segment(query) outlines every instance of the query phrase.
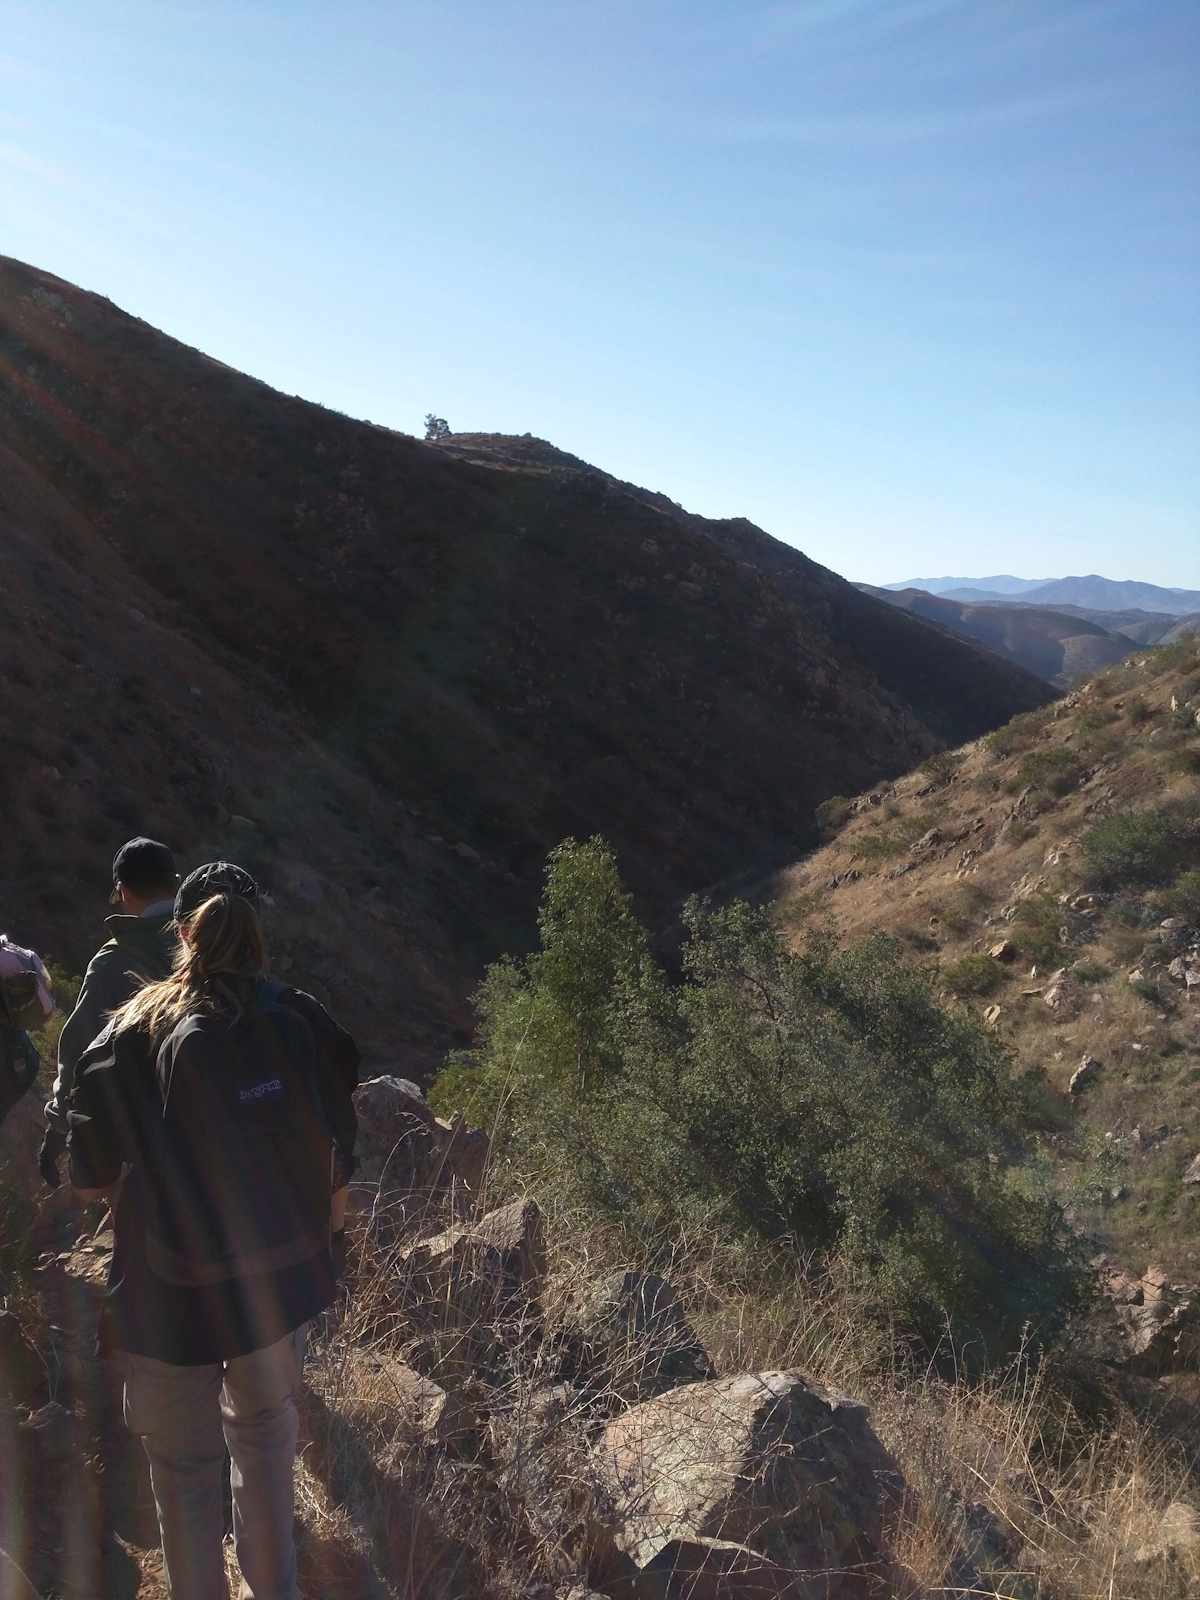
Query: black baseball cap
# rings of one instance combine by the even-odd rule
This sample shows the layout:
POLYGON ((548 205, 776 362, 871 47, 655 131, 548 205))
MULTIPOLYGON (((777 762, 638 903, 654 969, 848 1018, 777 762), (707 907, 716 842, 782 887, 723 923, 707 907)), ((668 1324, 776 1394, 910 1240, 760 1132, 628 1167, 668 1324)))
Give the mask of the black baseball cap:
POLYGON ((138 836, 126 842, 114 856, 112 872, 114 888, 119 883, 141 898, 150 891, 166 889, 178 882, 178 874, 173 853, 165 844, 143 836, 138 836))
POLYGON ((207 899, 219 894, 230 894, 246 899, 257 909, 263 898, 262 892, 250 873, 236 864, 224 861, 204 863, 185 878, 178 891, 174 906, 174 917, 176 922, 184 921, 192 916, 207 899))

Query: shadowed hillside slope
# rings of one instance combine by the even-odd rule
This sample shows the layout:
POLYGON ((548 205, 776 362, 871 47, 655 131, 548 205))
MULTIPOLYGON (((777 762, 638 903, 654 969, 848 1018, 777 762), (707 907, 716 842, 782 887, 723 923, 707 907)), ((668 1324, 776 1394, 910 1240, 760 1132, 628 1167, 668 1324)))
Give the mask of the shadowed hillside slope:
POLYGON ((478 434, 450 436, 438 447, 461 458, 511 471, 538 470, 564 481, 590 482, 594 491, 651 508, 660 518, 664 556, 673 553, 672 527, 701 535, 735 558, 739 570, 792 605, 939 737, 954 744, 976 736, 1004 717, 1000 708, 1018 700, 1024 705, 1043 704, 1050 694, 1043 679, 1024 666, 916 617, 886 609, 870 595, 744 519, 709 519, 689 514, 665 496, 627 485, 540 440, 478 434))
POLYGON ((929 694, 907 693, 911 647, 940 636, 910 619, 889 678, 864 627, 862 656, 843 625, 824 633, 813 617, 843 604, 888 623, 897 614, 752 529, 789 580, 720 546, 720 529, 593 472, 496 461, 486 465, 275 392, 59 280, 7 260, 0 263, 0 669, 5 731, 0 899, 10 930, 77 967, 98 933, 111 851, 130 832, 143 829, 175 843, 186 866, 218 849, 247 860, 276 892, 274 943, 284 969, 339 1005, 379 1059, 422 1072, 465 1030, 463 1000, 487 959, 529 940, 542 857, 562 836, 603 830, 617 845, 640 903, 660 917, 685 893, 793 858, 813 837, 812 809, 834 790, 855 790, 910 768, 964 721, 974 734, 1045 698, 1045 686, 968 645, 943 644, 929 694), (825 598, 805 597, 804 572, 825 598))

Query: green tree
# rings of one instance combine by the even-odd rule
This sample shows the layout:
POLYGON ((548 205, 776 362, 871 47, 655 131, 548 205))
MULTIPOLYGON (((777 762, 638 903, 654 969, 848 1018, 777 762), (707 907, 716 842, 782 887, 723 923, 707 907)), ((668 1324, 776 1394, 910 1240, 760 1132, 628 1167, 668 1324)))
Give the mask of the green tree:
POLYGON ((712 1225, 813 1250, 848 1253, 873 1271, 891 1313, 935 1343, 948 1323, 996 1351, 1013 1348, 1028 1320, 1048 1331, 1071 1302, 1079 1281, 1061 1209, 1050 1196, 1027 1194, 1021 1182, 1023 1101, 1003 1045, 971 1014, 938 1005, 928 973, 909 959, 898 941, 879 933, 846 950, 826 931, 797 954, 765 914, 741 903, 716 910, 696 900, 687 905, 683 974, 674 983, 659 969, 605 841, 566 842, 550 856, 536 953, 491 969, 479 993, 479 1046, 440 1075, 431 1097, 438 1109, 488 1115, 500 1155, 585 1204, 641 1226, 646 1235, 705 1217, 712 1225))

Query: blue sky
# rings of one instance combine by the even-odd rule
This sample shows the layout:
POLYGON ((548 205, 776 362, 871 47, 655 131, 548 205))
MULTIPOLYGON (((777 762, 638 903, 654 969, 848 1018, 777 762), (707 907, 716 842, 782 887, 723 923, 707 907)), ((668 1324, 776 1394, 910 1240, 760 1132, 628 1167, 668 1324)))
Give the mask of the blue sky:
POLYGON ((413 433, 432 409, 458 430, 529 431, 709 515, 745 515, 851 578, 883 581, 934 573, 1103 574, 1200 589, 1200 8, 1186 0, 439 0, 0 0, 0 249, 98 291, 168 332, 283 389, 413 433))

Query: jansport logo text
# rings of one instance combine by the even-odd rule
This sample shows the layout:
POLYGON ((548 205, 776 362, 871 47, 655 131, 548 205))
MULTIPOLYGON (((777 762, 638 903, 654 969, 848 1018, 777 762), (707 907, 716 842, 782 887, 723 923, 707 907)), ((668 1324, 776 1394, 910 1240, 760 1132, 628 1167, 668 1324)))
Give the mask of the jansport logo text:
POLYGON ((276 1077, 239 1090, 239 1102, 243 1104, 257 1102, 269 1099, 281 1098, 283 1094, 283 1086, 281 1078, 276 1077))

